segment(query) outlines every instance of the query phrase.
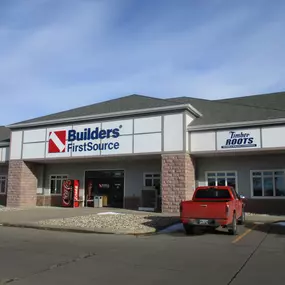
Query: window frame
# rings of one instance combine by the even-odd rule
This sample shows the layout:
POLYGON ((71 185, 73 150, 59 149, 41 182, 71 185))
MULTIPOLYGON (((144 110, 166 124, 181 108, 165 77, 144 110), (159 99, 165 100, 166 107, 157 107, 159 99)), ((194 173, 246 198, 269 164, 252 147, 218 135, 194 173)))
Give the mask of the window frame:
POLYGON ((280 175, 274 175, 275 172, 279 172, 283 171, 284 173, 284 180, 285 178, 285 169, 264 169, 262 170, 250 170, 250 194, 251 198, 256 199, 285 199, 285 196, 276 196, 276 186, 275 188, 274 178, 277 177, 275 176, 280 177, 280 175), (273 179, 273 193, 275 196, 264 196, 264 177, 272 177, 273 179), (259 177, 261 178, 262 188, 262 196, 254 196, 253 182, 253 178, 255 177, 259 177), (273 174, 273 176, 264 175, 264 172, 272 172, 273 174), (259 175, 254 176, 253 173, 255 172, 261 172, 261 176, 259 175))
POLYGON ((153 185, 153 184, 154 179, 158 179, 153 176, 155 175, 159 175, 160 183, 161 185, 162 177, 161 172, 144 172, 143 175, 143 185, 144 189, 155 189, 155 185, 153 185), (146 186, 146 179, 153 179, 152 180, 152 186, 146 186), (145 177, 148 175, 152 175, 152 177, 151 178, 149 177, 145 177))
MULTIPOLYGON (((234 179, 235 177, 236 183, 236 185, 235 190, 237 194, 239 194, 238 187, 239 189, 238 184, 238 172, 235 170, 220 170, 216 171, 216 170, 214 171, 207 171, 205 172, 205 176, 206 186, 210 186, 208 184, 208 174, 215 174, 215 184, 218 184, 217 183, 217 178, 218 178, 217 174, 220 173, 225 173, 225 174, 229 173, 233 173, 235 174, 234 179)), ((223 176, 220 177, 224 178, 227 178, 227 175, 223 176)), ((228 178, 234 177, 232 175, 231 177, 228 178)), ((214 185, 216 186, 218 185, 216 185, 214 185)), ((232 187, 231 185, 230 187, 232 187)), ((227 179, 226 180, 227 182, 227 179)))
POLYGON ((67 174, 53 174, 49 175, 49 189, 50 195, 55 196, 61 196, 62 194, 62 184, 63 180, 69 179, 69 175, 67 174), (61 176, 61 179, 58 179, 56 178, 55 181, 60 180, 61 182, 61 188, 60 193, 52 193, 51 190, 51 184, 52 178, 53 176, 57 177, 60 176, 61 176))
POLYGON ((7 195, 8 180, 8 175, 6 175, 0 174, 0 183, 1 183, 3 179, 5 181, 5 185, 4 192, 1 192, 1 188, 0 191, 0 195, 7 195))

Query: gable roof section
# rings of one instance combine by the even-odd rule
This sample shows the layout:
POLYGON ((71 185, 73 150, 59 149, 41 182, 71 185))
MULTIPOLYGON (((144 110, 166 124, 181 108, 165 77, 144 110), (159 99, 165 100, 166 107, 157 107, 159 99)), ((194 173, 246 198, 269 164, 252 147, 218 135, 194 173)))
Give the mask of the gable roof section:
POLYGON ((216 100, 215 102, 227 103, 232 104, 243 106, 249 106, 258 108, 262 108, 274 110, 279 111, 285 111, 285 92, 278 92, 276 93, 264 94, 247 96, 243 97, 230 98, 228 99, 216 100))
POLYGON ((7 128, 3 126, 0 126, 0 144, 9 143, 10 139, 10 129, 7 128))
MULTIPOLYGON (((11 128, 25 125, 29 125, 39 123, 43 123, 48 124, 49 122, 73 120, 75 121, 79 118, 86 118, 87 121, 89 117, 104 115, 109 115, 109 117, 113 114, 114 116, 126 113, 133 111, 142 111, 150 109, 167 108, 172 109, 178 106, 183 106, 183 104, 178 102, 173 102, 162 99, 133 94, 131 95, 103 102, 81 107, 57 113, 37 118, 16 123, 9 126, 11 128)), ((198 111, 193 109, 193 113, 197 112, 197 115, 200 115, 198 111)), ((187 107, 191 109, 191 105, 187 107)))
POLYGON ((225 127, 236 126, 246 126, 254 124, 268 124, 273 121, 283 120, 285 123, 285 110, 279 110, 268 108, 262 106, 246 105, 238 104, 234 102, 234 99, 222 100, 214 100, 216 101, 209 100, 192 98, 184 97, 180 97, 176 98, 171 98, 167 100, 173 101, 187 103, 187 102, 191 104, 203 114, 202 116, 192 121, 188 127, 193 130, 225 127))
POLYGON ((95 119, 111 118, 120 117, 128 115, 134 115, 182 109, 188 110, 197 117, 188 126, 189 130, 195 130, 236 127, 256 125, 264 125, 281 123, 285 123, 285 92, 257 95, 236 98, 217 100, 210 100, 187 97, 181 97, 162 99, 135 94, 103 102, 77 108, 33 119, 20 122, 9 126, 11 128, 19 128, 23 127, 64 123, 95 119))

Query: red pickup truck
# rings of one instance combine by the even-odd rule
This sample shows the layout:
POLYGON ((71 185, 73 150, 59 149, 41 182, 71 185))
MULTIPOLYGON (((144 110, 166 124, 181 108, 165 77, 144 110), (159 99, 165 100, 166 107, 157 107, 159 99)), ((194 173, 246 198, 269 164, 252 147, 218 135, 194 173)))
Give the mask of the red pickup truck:
POLYGON ((192 234, 195 227, 210 227, 217 228, 219 227, 228 228, 229 234, 236 235, 238 231, 237 224, 243 224, 245 220, 245 198, 237 193, 233 187, 225 186, 207 186, 196 188, 191 201, 182 201, 180 204, 180 219, 184 227, 186 234, 192 234))

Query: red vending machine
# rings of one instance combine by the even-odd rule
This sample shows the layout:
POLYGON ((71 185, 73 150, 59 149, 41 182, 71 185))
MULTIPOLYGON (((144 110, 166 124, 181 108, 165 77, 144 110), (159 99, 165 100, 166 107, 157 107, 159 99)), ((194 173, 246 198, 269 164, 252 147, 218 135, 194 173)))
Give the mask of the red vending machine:
POLYGON ((64 180, 62 186, 62 206, 65 207, 79 207, 79 180, 73 180, 67 179, 69 180, 64 180))

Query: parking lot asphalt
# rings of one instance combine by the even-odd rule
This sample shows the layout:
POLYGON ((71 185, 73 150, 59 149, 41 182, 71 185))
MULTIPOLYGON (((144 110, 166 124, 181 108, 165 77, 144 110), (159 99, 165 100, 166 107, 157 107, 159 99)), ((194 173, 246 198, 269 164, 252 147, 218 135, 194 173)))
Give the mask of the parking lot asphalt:
POLYGON ((46 284, 122 284, 189 284, 231 284, 236 285, 243 284, 284 284, 285 273, 284 269, 285 259, 285 232, 284 227, 250 224, 246 226, 240 226, 240 236, 229 236, 226 231, 220 230, 215 232, 199 233, 193 236, 187 236, 182 232, 137 237, 93 234, 85 234, 0 227, 0 284, 17 284, 21 285, 46 284))

